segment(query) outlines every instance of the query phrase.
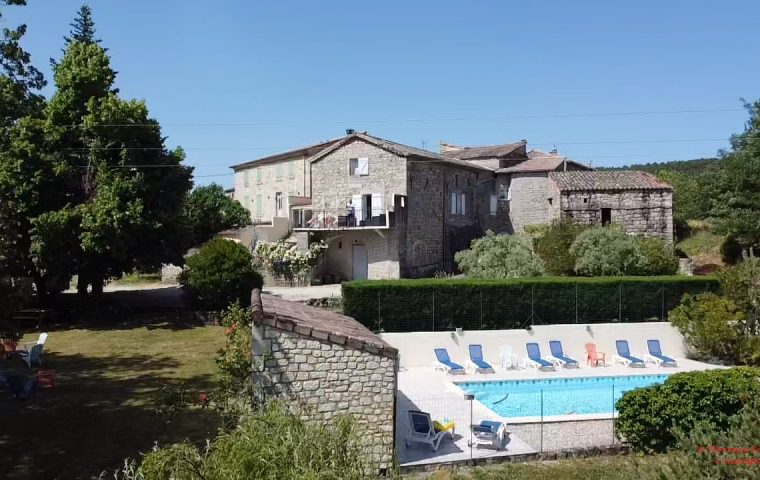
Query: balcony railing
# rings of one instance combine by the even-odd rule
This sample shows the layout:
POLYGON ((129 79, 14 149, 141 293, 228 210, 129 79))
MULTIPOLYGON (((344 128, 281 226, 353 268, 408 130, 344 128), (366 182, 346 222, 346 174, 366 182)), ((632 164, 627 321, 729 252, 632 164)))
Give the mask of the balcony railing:
POLYGON ((353 215, 348 214, 346 209, 335 210, 325 209, 321 210, 315 209, 292 209, 292 224, 294 230, 338 230, 361 229, 385 229, 394 227, 394 213, 387 210, 377 211, 373 211, 370 215, 366 215, 362 212, 357 212, 353 215))

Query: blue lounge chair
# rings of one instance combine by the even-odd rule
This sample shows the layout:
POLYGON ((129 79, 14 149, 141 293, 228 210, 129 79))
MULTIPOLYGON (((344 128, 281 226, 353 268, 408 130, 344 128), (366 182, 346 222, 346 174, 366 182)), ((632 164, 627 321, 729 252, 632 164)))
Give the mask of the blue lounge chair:
POLYGON ((547 357, 550 361, 554 361, 559 367, 563 366, 567 368, 570 367, 579 368, 579 364, 576 360, 566 356, 564 354, 561 342, 556 340, 552 341, 549 341, 551 356, 547 357))
POLYGON ((447 351, 445 348, 436 348, 434 350, 437 360, 434 364, 434 371, 441 370, 447 373, 465 373, 465 369, 460 365, 451 361, 447 351))
POLYGON ((647 343, 649 354, 644 356, 646 359, 652 361, 658 366, 668 366, 677 367, 677 361, 665 355, 662 352, 659 340, 655 339, 649 339, 647 343))
POLYGON ((468 362, 468 368, 478 372, 485 373, 483 372, 493 373, 494 371, 493 367, 489 363, 484 360, 482 346, 479 344, 470 344, 469 347, 469 354, 470 358, 468 362))
POLYGON ((554 364, 542 358, 540 353, 539 344, 533 342, 525 343, 528 356, 523 360, 523 368, 532 367, 537 370, 542 369, 553 370, 555 369, 554 364))
POLYGON ((635 366, 640 367, 646 367, 645 362, 641 359, 631 354, 627 340, 617 340, 616 343, 617 355, 614 355, 613 358, 614 363, 621 363, 629 367, 635 366))

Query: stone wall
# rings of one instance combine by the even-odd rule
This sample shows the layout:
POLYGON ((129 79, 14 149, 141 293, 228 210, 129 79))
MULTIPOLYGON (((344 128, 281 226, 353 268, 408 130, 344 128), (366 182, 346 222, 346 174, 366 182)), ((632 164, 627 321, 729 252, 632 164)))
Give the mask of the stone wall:
POLYGON ((555 217, 553 205, 557 200, 553 198, 551 203, 549 201, 552 197, 550 190, 550 181, 546 172, 536 173, 515 173, 511 175, 511 199, 509 207, 511 222, 514 232, 521 233, 527 225, 550 224, 555 217))
POLYGON ((349 230, 330 232, 316 232, 312 238, 316 241, 323 239, 328 246, 325 257, 320 263, 314 275, 318 278, 327 274, 337 275, 343 280, 352 280, 353 266, 353 245, 363 245, 367 248, 368 258, 368 280, 400 278, 399 252, 398 245, 398 231, 394 229, 388 230, 382 230, 382 236, 372 230, 349 230))
MULTIPOLYGON (((357 424, 359 445, 366 454, 368 463, 378 471, 392 466, 394 451, 395 402, 397 382, 397 352, 388 345, 384 351, 382 341, 378 340, 379 346, 339 333, 331 333, 329 315, 356 322, 352 319, 329 312, 319 311, 318 315, 326 317, 313 322, 326 330, 321 330, 289 321, 283 322, 269 318, 261 322, 254 321, 254 364, 259 366, 254 374, 254 380, 264 386, 265 395, 286 400, 308 420, 327 422, 340 415, 352 415, 357 424)), ((278 312, 282 311, 285 301, 279 300, 278 312)), ((306 312, 317 309, 298 306, 306 312)), ((365 335, 373 335, 368 330, 365 335)))
POLYGON ((561 192, 561 209, 563 218, 571 218, 577 222, 589 224, 602 224, 602 208, 610 208, 612 223, 621 225, 627 233, 636 235, 657 236, 669 241, 673 241, 672 192, 667 190, 628 190, 624 191, 561 192))
POLYGON ((242 168, 234 173, 234 198, 251 212, 251 218, 255 221, 270 222, 275 215, 275 196, 276 192, 282 192, 284 198, 281 216, 288 218, 288 197, 310 197, 309 167, 305 157, 301 155, 273 162, 242 168), (261 215, 258 214, 257 199, 261 194, 261 215), (261 182, 258 181, 258 171, 261 171, 261 182), (282 176, 277 176, 278 164, 282 176), (248 179, 246 186, 246 171, 248 179))

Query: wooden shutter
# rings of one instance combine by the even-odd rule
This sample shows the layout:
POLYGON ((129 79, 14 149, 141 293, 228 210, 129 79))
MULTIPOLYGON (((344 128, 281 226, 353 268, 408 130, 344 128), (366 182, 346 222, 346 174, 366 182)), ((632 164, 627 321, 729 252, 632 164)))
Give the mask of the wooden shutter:
POLYGON ((368 167, 368 158, 364 157, 362 158, 358 158, 358 169, 357 167, 358 173, 356 173, 360 176, 366 176, 369 174, 368 167))
POLYGON ((372 217, 377 217, 384 213, 383 203, 383 199, 382 194, 376 193, 371 194, 371 205, 372 217))
POLYGON ((498 204, 498 199, 497 195, 491 195, 490 198, 490 213, 493 217, 497 214, 498 204))
POLYGON ((450 205, 451 209, 450 213, 452 214, 456 214, 457 212, 457 194, 453 192, 451 193, 450 194, 450 205))
POLYGON ((465 206, 466 195, 463 193, 461 193, 460 196, 461 211, 459 212, 460 214, 465 215, 466 211, 465 206))

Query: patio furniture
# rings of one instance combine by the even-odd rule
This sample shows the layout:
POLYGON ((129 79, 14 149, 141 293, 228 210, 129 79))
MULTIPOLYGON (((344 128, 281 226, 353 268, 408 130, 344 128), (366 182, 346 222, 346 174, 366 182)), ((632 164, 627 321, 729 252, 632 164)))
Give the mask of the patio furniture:
POLYGON ((468 441, 468 446, 474 446, 477 448, 484 445, 500 450, 504 444, 504 440, 509 434, 506 429, 506 423, 495 421, 484 421, 477 425, 471 425, 473 437, 472 441, 468 441))
POLYGON ((435 348, 434 351, 437 360, 433 363, 434 371, 440 370, 452 374, 456 374, 465 373, 465 369, 460 365, 451 361, 447 351, 445 348, 435 348))
POLYGON ((641 359, 631 354, 627 340, 617 340, 616 343, 617 355, 613 355, 613 363, 621 363, 628 367, 646 367, 645 362, 641 359))
POLYGON ((408 415, 410 429, 405 439, 405 445, 409 448, 411 443, 423 443, 432 447, 434 451, 437 451, 444 437, 448 436, 453 439, 453 430, 436 432, 429 413, 409 410, 408 415))
POLYGON ((29 342, 25 343, 23 349, 28 351, 30 349, 35 345, 44 345, 48 337, 48 333, 44 332, 42 332, 39 336, 37 341, 35 342, 29 342))
POLYGON ((494 369, 489 363, 484 360, 482 346, 479 344, 472 344, 468 346, 469 352, 469 359, 466 366, 474 371, 482 373, 494 373, 494 369))
POLYGON ((645 360, 654 362, 658 367, 665 366, 677 367, 677 361, 665 355, 662 352, 659 340, 655 339, 651 339, 647 341, 648 351, 649 353, 645 355, 645 360))
POLYGON ((39 388, 54 388, 56 380, 56 372, 53 370, 39 370, 37 373, 37 382, 39 388))
POLYGON ((552 341, 549 341, 551 355, 546 358, 551 361, 561 368, 562 367, 568 368, 571 367, 575 368, 579 368, 579 364, 576 360, 566 356, 564 354, 561 342, 556 340, 552 341))
POLYGON ((585 347, 587 355, 587 365, 592 365, 595 367, 599 367, 599 362, 601 359, 602 366, 606 366, 606 353, 598 352, 595 343, 586 343, 585 347))
POLYGON ((500 348, 500 363, 502 368, 506 370, 508 369, 519 368, 519 360, 517 355, 513 354, 511 346, 502 345, 500 348))
POLYGON ((554 370, 555 368, 554 364, 542 358, 540 352, 539 345, 534 342, 525 343, 528 356, 523 360, 523 364, 524 368, 533 367, 536 371, 541 370, 554 370))
POLYGON ((34 364, 42 366, 42 352, 44 345, 42 344, 34 344, 30 350, 26 351, 20 351, 19 354, 20 358, 26 362, 30 369, 34 364))

